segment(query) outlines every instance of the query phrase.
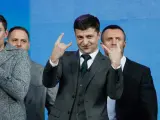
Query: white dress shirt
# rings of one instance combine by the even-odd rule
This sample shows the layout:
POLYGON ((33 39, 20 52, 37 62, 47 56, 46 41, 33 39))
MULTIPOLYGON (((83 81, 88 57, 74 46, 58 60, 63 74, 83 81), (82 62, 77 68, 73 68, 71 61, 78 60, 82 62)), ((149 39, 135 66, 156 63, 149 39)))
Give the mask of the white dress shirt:
MULTIPOLYGON (((97 50, 90 54, 89 54, 91 57, 92 58, 88 60, 87 63, 88 68, 90 68, 90 67, 92 64, 95 58, 99 51, 99 49, 97 49, 97 50)), ((83 54, 79 49, 80 61, 80 66, 81 66, 84 60, 84 58, 80 56, 83 54)), ((53 63, 51 60, 51 58, 49 61, 52 67, 54 67, 58 65, 58 61, 57 63, 53 63)))
MULTIPOLYGON (((92 56, 90 57, 92 58, 88 60, 87 63, 88 68, 90 68, 90 67, 92 64, 95 58, 98 53, 99 50, 97 49, 96 51, 88 55, 92 56)), ((83 54, 79 49, 80 61, 80 67, 84 61, 84 58, 80 56, 83 54)))
MULTIPOLYGON (((107 108, 109 120, 116 120, 116 116, 115 107, 115 102, 117 102, 109 97, 107 97, 107 108)), ((126 58, 124 55, 121 59, 121 65, 122 71, 123 71, 126 60, 126 58)))

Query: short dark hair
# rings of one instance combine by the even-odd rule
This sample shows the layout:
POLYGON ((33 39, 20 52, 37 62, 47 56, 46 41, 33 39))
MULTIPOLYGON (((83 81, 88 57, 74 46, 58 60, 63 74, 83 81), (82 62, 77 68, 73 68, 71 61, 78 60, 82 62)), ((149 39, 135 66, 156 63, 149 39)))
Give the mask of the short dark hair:
POLYGON ((3 17, 5 16, 0 15, 0 23, 1 21, 3 26, 6 32, 7 29, 7 22, 5 18, 3 17))
POLYGON ((126 40, 126 35, 124 31, 120 26, 116 25, 110 25, 106 26, 102 31, 101 36, 101 41, 103 41, 103 35, 106 30, 111 29, 118 29, 122 31, 124 35, 124 40, 126 40))
POLYGON ((8 37, 9 38, 11 34, 14 30, 21 30, 25 32, 27 35, 29 40, 29 33, 27 29, 21 26, 15 26, 13 27, 9 30, 8 37))
POLYGON ((81 30, 85 30, 89 28, 95 28, 96 32, 99 32, 100 30, 100 23, 98 18, 92 15, 88 14, 86 14, 79 16, 74 22, 74 30, 77 29, 81 30))

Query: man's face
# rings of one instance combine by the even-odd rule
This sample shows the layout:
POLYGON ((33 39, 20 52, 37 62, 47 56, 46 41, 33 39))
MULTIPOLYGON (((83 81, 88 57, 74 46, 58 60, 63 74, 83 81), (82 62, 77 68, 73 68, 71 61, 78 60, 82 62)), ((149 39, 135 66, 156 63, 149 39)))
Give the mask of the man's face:
POLYGON ((77 42, 77 44, 80 50, 83 54, 87 54, 85 53, 89 54, 92 53, 97 50, 98 46, 98 41, 100 37, 100 33, 97 33, 95 29, 93 28, 89 28, 85 30, 83 30, 75 29, 75 34, 77 42))
POLYGON ((8 35, 8 31, 5 30, 3 25, 1 21, 0 24, 0 45, 1 47, 4 43, 4 40, 7 36, 8 35))
POLYGON ((126 43, 123 32, 119 29, 108 29, 103 33, 102 40, 104 45, 110 49, 117 47, 117 42, 118 42, 122 51, 123 52, 126 45, 126 43))
POLYGON ((28 50, 30 46, 29 40, 28 36, 25 31, 17 29, 18 30, 14 29, 16 30, 13 30, 9 36, 8 41, 11 45, 18 47, 16 48, 21 48, 28 51, 28 50))

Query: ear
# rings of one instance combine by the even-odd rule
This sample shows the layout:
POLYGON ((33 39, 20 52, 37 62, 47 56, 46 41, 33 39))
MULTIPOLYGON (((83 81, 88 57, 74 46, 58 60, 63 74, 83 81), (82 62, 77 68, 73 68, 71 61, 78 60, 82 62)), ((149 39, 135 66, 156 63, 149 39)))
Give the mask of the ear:
POLYGON ((5 36, 3 37, 7 38, 8 36, 8 30, 5 31, 5 36))
POLYGON ((28 51, 30 48, 30 40, 28 43, 28 51))
POLYGON ((30 51, 30 44, 29 42, 24 50, 29 51, 30 51))
POLYGON ((124 42, 124 47, 123 48, 127 47, 126 46, 126 39, 124 42))
POLYGON ((98 34, 98 38, 100 41, 101 36, 101 32, 99 32, 98 34))

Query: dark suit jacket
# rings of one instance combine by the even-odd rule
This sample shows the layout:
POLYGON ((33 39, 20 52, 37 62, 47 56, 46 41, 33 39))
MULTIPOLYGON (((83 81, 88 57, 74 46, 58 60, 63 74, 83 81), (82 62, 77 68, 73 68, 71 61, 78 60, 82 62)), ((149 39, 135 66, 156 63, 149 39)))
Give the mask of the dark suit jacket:
MULTIPOLYGON (((108 120, 108 117, 106 107, 106 101, 108 94, 111 98, 116 99, 120 98, 123 90, 123 80, 122 73, 121 69, 115 70, 111 67, 110 62, 108 58, 104 56, 99 52, 96 57, 90 68, 89 74, 85 74, 82 80, 85 82, 83 86, 85 91, 84 98, 84 108, 85 106, 87 120, 108 120)), ((58 66, 54 67, 51 66, 49 62, 47 64, 44 70, 43 75, 43 84, 47 87, 52 87, 56 85, 58 80, 59 80, 59 88, 56 99, 55 104, 51 111, 49 115, 49 120, 69 120, 69 118, 71 111, 72 106, 74 102, 77 88, 77 82, 79 70, 79 56, 78 52, 65 52, 65 54, 61 58, 59 62, 58 66)))
POLYGON ((54 102, 58 88, 58 86, 57 86, 54 88, 47 89, 43 86, 42 81, 43 67, 39 64, 38 64, 33 61, 31 61, 31 80, 28 92, 25 98, 25 103, 27 116, 27 120, 43 120, 45 119, 44 115, 45 105, 46 103, 47 108, 54 104, 54 102))
POLYGON ((157 120, 157 100, 156 93, 153 82, 151 74, 149 68, 139 64, 132 61, 127 58, 126 61, 123 72, 124 80, 124 90, 122 96, 116 103, 116 108, 117 120, 157 120))

